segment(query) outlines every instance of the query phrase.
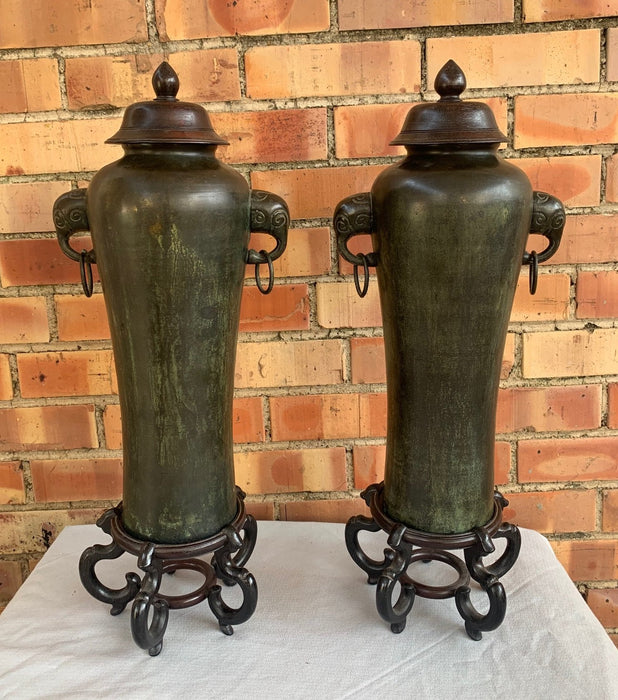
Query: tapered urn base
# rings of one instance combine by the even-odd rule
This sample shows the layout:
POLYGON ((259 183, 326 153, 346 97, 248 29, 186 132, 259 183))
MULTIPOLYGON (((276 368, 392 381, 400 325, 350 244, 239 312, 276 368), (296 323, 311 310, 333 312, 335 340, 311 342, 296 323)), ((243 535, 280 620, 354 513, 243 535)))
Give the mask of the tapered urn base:
POLYGON ((511 569, 519 554, 521 539, 518 527, 502 522, 502 510, 508 503, 499 492, 495 493, 494 512, 488 523, 469 532, 448 535, 423 532, 394 521, 385 513, 383 505, 383 482, 369 486, 361 495, 371 510, 371 517, 355 516, 348 521, 345 533, 346 545, 354 562, 368 574, 368 583, 377 584, 376 605, 380 616, 388 623, 394 633, 402 633, 416 596, 433 599, 454 598, 469 638, 480 640, 483 632, 495 630, 503 621, 506 611, 506 592, 499 579, 511 569), (410 565, 418 561, 427 562, 438 561, 455 569, 457 576, 455 581, 446 585, 432 585, 415 580, 407 572, 410 565), (376 532, 381 530, 387 533, 389 547, 384 550, 384 559, 380 561, 372 559, 364 552, 359 543, 359 533, 363 531, 376 532), (489 597, 489 608, 485 614, 479 613, 470 600, 470 578, 474 579, 489 597), (506 547, 500 557, 488 566, 483 563, 483 558, 495 552, 493 539, 506 538, 506 547), (463 548, 463 560, 450 551, 463 548), (393 603, 393 596, 399 583, 398 599, 393 603))
POLYGON ((254 517, 246 513, 244 502, 245 494, 237 487, 237 514, 232 522, 213 536, 196 542, 180 544, 158 544, 139 540, 127 533, 122 524, 122 504, 106 511, 97 521, 97 525, 113 538, 111 544, 91 546, 82 553, 79 564, 80 579, 88 592, 96 599, 111 605, 111 614, 116 615, 122 612, 129 602, 133 601, 131 612, 131 631, 136 644, 154 656, 160 653, 170 610, 190 607, 207 599, 223 633, 229 635, 233 634, 233 626, 247 621, 255 610, 257 603, 257 586, 254 576, 244 568, 256 544, 257 526, 254 517), (126 573, 126 585, 119 589, 112 589, 101 583, 95 572, 95 566, 100 560, 117 558, 126 552, 138 556, 138 566, 144 573, 142 578, 134 572, 126 573), (189 593, 174 596, 164 594, 159 591, 163 574, 170 574, 183 569, 195 571, 203 575, 204 579, 200 586, 189 593), (239 585, 243 595, 242 604, 237 608, 232 608, 223 601, 218 580, 228 586, 239 585), (210 563, 196 557, 213 553, 210 563))

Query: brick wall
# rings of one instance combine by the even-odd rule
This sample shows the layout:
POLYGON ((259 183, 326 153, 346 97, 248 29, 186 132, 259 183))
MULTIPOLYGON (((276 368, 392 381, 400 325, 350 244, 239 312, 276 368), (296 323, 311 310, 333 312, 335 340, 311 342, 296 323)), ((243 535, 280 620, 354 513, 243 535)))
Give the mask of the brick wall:
POLYGON ((287 199, 294 220, 287 252, 276 264, 277 284, 271 296, 261 297, 249 279, 244 294, 236 379, 235 429, 237 482, 248 492, 251 509, 262 518, 342 520, 362 509, 357 490, 382 476, 385 431, 385 382, 380 312, 375 282, 364 300, 356 297, 348 266, 337 259, 330 222, 334 206, 343 197, 368 189, 379 171, 402 155, 402 149, 388 147, 412 102, 435 97, 431 89, 435 73, 447 58, 454 58, 468 74, 468 96, 488 101, 510 138, 503 154, 524 169, 535 187, 560 197, 569 210, 561 251, 541 269, 536 297, 528 296, 526 274, 522 271, 504 356, 496 448, 496 479, 510 500, 509 519, 547 534, 563 563, 609 631, 618 631, 618 184, 618 17, 617 0, 493 0, 477 4, 458 0, 201 0, 2 0, 0 52, 0 356, 0 601, 7 601, 59 529, 66 524, 88 522, 121 496, 121 436, 113 360, 100 286, 90 301, 81 296, 78 266, 62 256, 52 232, 51 207, 58 194, 87 182, 100 166, 118 157, 120 148, 102 143, 116 130, 125 105, 150 95, 151 70, 165 56, 181 75, 181 98, 207 103, 216 130, 232 142, 219 155, 246 175, 253 187, 273 190, 287 199))

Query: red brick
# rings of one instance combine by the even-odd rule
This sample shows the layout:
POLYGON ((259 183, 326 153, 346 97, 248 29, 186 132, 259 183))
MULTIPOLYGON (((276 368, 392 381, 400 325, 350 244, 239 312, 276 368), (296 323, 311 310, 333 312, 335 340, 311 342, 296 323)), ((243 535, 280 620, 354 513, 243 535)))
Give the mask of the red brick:
POLYGON ((316 440, 355 437, 359 437, 359 394, 321 394, 319 395, 284 396, 270 398, 272 441, 303 440, 316 440))
POLYGON ((576 377, 618 374, 618 329, 597 329, 591 332, 587 330, 577 331, 549 331, 524 335, 522 372, 524 377, 530 378, 549 377, 576 377))
POLYGON ((316 286, 317 302, 317 321, 322 327, 329 328, 360 327, 381 327, 382 321, 378 289, 376 284, 370 284, 367 295, 361 299, 358 295, 353 282, 346 282, 324 283, 318 282, 316 286))
POLYGON ((335 206, 345 197, 356 193, 370 190, 373 182, 385 166, 368 166, 342 167, 269 171, 256 171, 251 174, 251 181, 254 188, 277 192, 288 204, 292 219, 317 218, 332 218, 335 206))
POLYGON ((509 483, 511 462, 511 447, 509 443, 503 442, 496 442, 495 446, 494 461, 494 479, 497 486, 509 483))
POLYGON ((618 575, 618 540, 563 540, 550 542, 557 557, 574 581, 598 581, 615 579, 618 575))
POLYGON ((566 31, 538 32, 520 34, 435 38, 427 40, 427 73, 431 83, 442 66, 451 58, 463 68, 469 88, 539 85, 543 86, 568 84, 593 83, 599 81, 600 47, 600 31, 596 29, 573 29, 566 31))
POLYGON ((562 156, 542 158, 524 158, 514 159, 510 161, 525 172, 529 178, 534 189, 549 193, 557 197, 567 206, 597 206, 600 201, 600 187, 601 157, 596 155, 584 155, 582 156, 562 156))
POLYGON ((341 447, 298 450, 281 450, 257 452, 235 453, 235 466, 236 482, 245 492, 253 494, 301 492, 343 491, 347 489, 345 461, 345 449, 341 447))
POLYGON ((0 512, 0 553, 7 554, 13 554, 27 552, 45 552, 53 542, 63 528, 70 525, 94 524, 101 513, 101 508, 87 509, 55 510, 9 512, 0 512))
POLYGON ((345 523, 351 517, 358 515, 369 516, 369 510, 364 501, 358 497, 354 499, 310 500, 285 502, 281 504, 281 519, 288 521, 325 522, 345 523))
POLYGON ((531 388, 517 387, 501 389, 499 393, 496 422, 496 430, 499 434, 527 430, 540 432, 578 430, 601 427, 601 384, 585 386, 564 386, 531 388))
POLYGON ((74 110, 125 106, 139 100, 149 100, 155 97, 151 80, 153 73, 162 60, 167 60, 178 74, 180 82, 179 99, 194 102, 235 100, 240 98, 237 52, 232 48, 217 48, 166 54, 138 54, 115 56, 96 56, 67 59, 65 73, 69 108, 74 110))
POLYGON ((582 271, 578 273, 576 293, 577 307, 577 318, 606 318, 618 316, 618 271, 608 270, 606 271, 582 271))
POLYGON ((608 427, 613 428, 618 428, 618 383, 611 383, 608 387, 608 427))
POLYGON ((341 383, 343 376, 342 346, 340 340, 309 340, 289 342, 285 341, 248 343, 238 343, 235 376, 235 387, 240 388, 249 387, 253 388, 336 384, 341 383))
POLYGON ((614 0, 584 0, 558 0, 523 0, 523 17, 525 22, 547 22, 574 19, 613 16, 618 14, 618 2, 614 0))
POLYGON ((510 321, 518 322, 566 319, 568 317, 570 294, 570 276, 566 274, 539 274, 536 293, 532 296, 529 291, 529 273, 527 269, 519 276, 510 321))
POLYGON ((387 398, 386 393, 376 393, 374 394, 364 393, 359 395, 359 437, 385 437, 387 428, 387 398))
MULTIPOLYGON (((313 228, 289 229, 288 243, 284 254, 274 262, 274 270, 276 278, 306 276, 316 276, 330 272, 331 265, 330 242, 330 231, 327 227, 313 228)), ((250 240, 250 247, 258 251, 263 249, 268 250, 273 248, 273 239, 268 234, 253 233, 250 240)), ((254 265, 248 265, 246 269, 246 277, 254 277, 254 265)))
POLYGON ((515 333, 507 333, 501 366, 500 379, 505 379, 509 377, 515 363, 515 333))
POLYGON ((618 202, 618 154, 615 154, 607 160, 606 181, 606 200, 609 202, 618 202))
POLYGON ((507 497, 509 504, 504 513, 505 519, 517 525, 533 529, 545 533, 591 531, 595 529, 596 513, 596 491, 592 490, 584 491, 567 490, 563 491, 516 493, 509 493, 507 497))
POLYGON ((52 216, 53 203, 58 196, 71 189, 70 182, 51 182, 11 183, 0 185, 0 201, 5 204, 0 209, 0 234, 52 231, 54 227, 52 216))
POLYGON ((0 354, 0 401, 5 401, 13 398, 13 393, 12 380, 9 360, 9 356, 5 354, 0 354))
POLYGON ((262 399, 259 397, 252 397, 238 398, 234 398, 233 409, 233 439, 235 443, 263 442, 265 440, 264 423, 262 404, 262 399))
POLYGON ((271 502, 258 502, 246 501, 245 503, 247 512, 257 520, 274 520, 274 504, 271 502))
POLYGON ((223 161, 233 163, 259 163, 293 161, 303 161, 325 159, 327 154, 326 109, 321 107, 313 109, 286 109, 245 112, 220 112, 212 115, 212 121, 216 132, 230 142, 230 146, 221 148, 218 154, 223 161))
POLYGON ((518 477, 520 482, 585 481, 598 480, 618 480, 618 437, 602 437, 567 439, 532 440, 520 441, 518 445, 518 477))
POLYGON ((21 563, 17 561, 0 561, 0 601, 5 602, 9 601, 17 591, 23 582, 21 563))
POLYGON ((386 449, 385 445, 358 445, 353 447, 354 483, 354 488, 359 489, 366 489, 369 485, 382 481, 384 477, 384 470, 386 449))
POLYGON ((59 339, 69 341, 110 339, 110 333, 103 294, 96 294, 91 297, 68 295, 58 295, 54 296, 56 311, 59 339))
POLYGON ((384 340, 381 336, 374 338, 352 338, 350 341, 352 382, 361 384, 386 383, 386 378, 384 340))
POLYGON ((47 502, 120 499, 122 495, 122 464, 120 459, 79 459, 75 460, 32 460, 30 464, 35 500, 39 502, 47 502))
POLYGON ((602 522, 602 529, 607 532, 618 532, 618 489, 603 491, 602 522))
POLYGON ((112 394, 117 392, 114 364, 112 350, 96 350, 92 351, 78 351, 20 354, 16 357, 22 396, 29 398, 86 395, 112 394))
MULTIPOLYGON (((612 262, 618 258, 618 216, 598 214, 584 215, 569 214, 566 218, 565 228, 559 249, 547 264, 578 263, 597 263, 612 262)), ((540 250, 547 245, 547 239, 537 235, 531 235, 526 250, 540 250)))
MULTIPOLYGON (((274 286, 269 295, 262 294, 256 286, 244 286, 241 303, 239 328, 241 332, 261 331, 308 330, 310 321, 309 314, 310 310, 309 305, 308 288, 306 284, 274 286)), ((266 266, 261 266, 260 274, 268 275, 266 266)), ((262 284, 266 285, 266 280, 262 279, 262 284)))
POLYGON ((0 462, 0 504, 10 504, 25 503, 25 491, 22 466, 18 460, 13 462, 0 462))
POLYGON ((588 591, 587 602, 592 611, 604 627, 613 628, 618 627, 618 588, 612 588, 610 589, 592 589, 588 591))
POLYGON ((256 99, 372 94, 381 93, 401 94, 418 92, 420 88, 420 45, 417 40, 408 39, 404 41, 359 42, 337 44, 316 44, 264 46, 247 49, 245 60, 247 82, 247 96, 256 99))
POLYGON ((386 3, 381 0, 365 0, 359 3, 355 0, 338 0, 339 18, 339 28, 344 30, 382 29, 448 25, 479 24, 487 24, 505 22, 512 22, 514 17, 513 0, 495 0, 491 2, 476 3, 464 2, 460 0, 426 0, 421 3, 410 2, 410 0, 392 0, 386 3))
POLYGON ((252 0, 238 4, 223 0, 211 0, 206 4, 197 4, 189 0, 156 0, 155 5, 157 24, 162 41, 243 34, 253 35, 307 33, 326 30, 330 27, 329 0, 252 0))
POLYGON ((614 143, 618 138, 618 93, 568 93, 566 94, 516 96, 515 101, 515 120, 514 143, 515 148, 519 148, 614 143))
POLYGON ((69 405, 67 406, 44 406, 0 409, 0 448, 6 451, 35 450, 59 450, 98 447, 93 405, 69 405))
POLYGON ((117 146, 105 144, 105 140, 113 135, 120 125, 120 118, 101 118, 99 119, 82 119, 70 121, 24 122, 4 124, 0 136, 0 175, 12 175, 85 171, 97 170, 104 165, 121 157, 121 152, 117 146))
POLYGON ((61 105, 57 62, 49 57, 39 59, 5 60, 0 63, 0 83, 3 87, 3 98, 0 108, 0 112, 33 112, 60 109, 61 105))
MULTIPOLYGON (((3 287, 54 284, 79 283, 80 278, 79 264, 65 256, 62 252, 56 240, 52 239, 20 239, 0 241, 0 276, 3 287)), ((90 238, 76 237, 71 240, 71 245, 78 250, 91 249, 90 238)), ((93 266, 94 279, 98 282, 98 274, 97 267, 93 266)))
POLYGON ((0 299, 0 344, 49 342, 49 335, 46 301, 44 297, 7 297, 0 299))
POLYGON ((144 3, 140 0, 90 0, 86 2, 77 2, 70 0, 3 0, 3 32, 0 41, 0 48, 19 48, 146 41, 148 39, 144 3))
POLYGON ((607 31, 606 49, 607 53, 607 79, 610 81, 614 81, 618 80, 618 28, 609 28, 607 31))
POLYGON ((120 406, 116 404, 108 404, 105 408, 103 416, 105 439, 105 445, 109 450, 122 449, 122 430, 120 406))
MULTIPOLYGON (((402 127, 408 112, 414 105, 407 102, 399 104, 378 104, 334 107, 334 118, 336 154, 340 158, 352 158, 405 155, 405 148, 401 146, 389 146, 389 142, 396 137, 402 127)), ((483 101, 494 111, 500 128, 506 133, 508 129, 507 114, 507 100, 502 98, 490 98, 483 101)))

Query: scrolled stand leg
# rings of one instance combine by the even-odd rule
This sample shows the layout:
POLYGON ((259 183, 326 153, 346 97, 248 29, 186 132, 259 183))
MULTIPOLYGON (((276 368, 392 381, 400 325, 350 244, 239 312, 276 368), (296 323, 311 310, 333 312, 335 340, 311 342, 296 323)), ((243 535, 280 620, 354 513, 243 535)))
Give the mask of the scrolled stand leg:
MULTIPOLYGON (((85 589, 96 599, 112 606, 110 612, 113 616, 120 614, 126 606, 136 595, 140 588, 141 582, 140 577, 135 573, 131 572, 126 574, 127 585, 120 589, 112 589, 102 584, 95 573, 95 566, 101 560, 118 558, 126 551, 113 540, 109 545, 94 545, 88 548, 82 553, 79 563, 79 571, 80 579, 85 589)), ((113 508, 108 510, 98 519, 97 524, 106 534, 110 534, 111 520, 118 515, 118 510, 113 508)))
POLYGON ((161 652, 163 638, 167 625, 169 613, 169 606, 167 601, 157 596, 159 589, 163 572, 162 562, 155 555, 155 545, 147 542, 143 547, 138 559, 138 567, 145 572, 140 590, 134 600, 131 612, 131 628, 134 641, 139 647, 147 650, 151 656, 156 656, 161 652), (149 625, 149 617, 152 610, 152 619, 149 625))
MULTIPOLYGON (((254 546, 255 539, 246 544, 249 537, 246 528, 244 541, 238 532, 231 527, 224 532, 228 543, 214 553, 215 570, 218 577, 228 585, 239 585, 243 596, 242 604, 237 608, 233 608, 226 604, 221 595, 221 585, 213 587, 208 597, 209 606, 218 620, 221 631, 227 635, 233 634, 233 625, 242 623, 249 619, 255 610, 257 603, 257 585, 254 577, 249 571, 238 564, 246 561, 254 546), (233 551, 238 551, 236 558, 231 555, 233 551)), ((254 527, 256 522, 252 519, 254 527)), ((255 533, 257 530, 249 530, 255 533)))
POLYGON ((86 549, 80 558, 79 571, 83 585, 94 598, 112 606, 111 614, 118 615, 132 599, 131 632, 136 644, 154 656, 160 654, 170 609, 187 608, 207 599, 222 631, 228 635, 233 633, 232 625, 241 624, 250 618, 257 605, 257 586, 254 576, 244 568, 256 544, 257 526, 255 519, 245 512, 243 492, 237 488, 237 513, 234 521, 212 536, 195 542, 176 544, 157 544, 137 539, 125 530, 122 523, 122 504, 105 512, 97 523, 113 539, 109 545, 95 545, 86 549), (104 559, 116 559, 124 553, 137 555, 139 568, 144 572, 142 579, 134 572, 126 574, 127 585, 121 589, 112 589, 102 584, 95 573, 95 564, 104 559), (181 595, 168 595, 159 591, 163 574, 185 569, 197 572, 203 576, 202 584, 192 591, 181 595), (237 608, 230 607, 221 599, 221 586, 217 584, 217 577, 228 586, 239 585, 243 596, 242 604, 237 608), (210 563, 198 557, 210 553, 214 554, 210 563))
POLYGON ((355 516, 347 522, 345 535, 347 548, 354 562, 368 574, 369 583, 377 583, 376 606, 381 617, 389 623, 394 634, 403 631, 416 596, 433 599, 455 598, 457 608, 464 621, 467 635, 474 640, 482 639, 482 632, 496 629, 503 621, 506 611, 506 596, 504 587, 498 579, 514 565, 519 553, 521 542, 519 530, 509 523, 502 523, 502 509, 509 503, 496 491, 494 512, 490 521, 483 526, 467 532, 450 535, 442 535, 419 531, 390 519, 383 509, 383 484, 372 484, 362 495, 371 509, 371 517, 355 516), (407 572, 409 565, 419 561, 426 562, 436 561, 449 566, 459 575, 455 582, 444 585, 432 585, 416 581, 407 572), (367 556, 357 540, 361 531, 377 532, 381 530, 387 533, 389 548, 384 550, 384 561, 377 561, 367 556), (470 578, 478 582, 489 598, 489 611, 485 614, 479 613, 470 601, 470 578), (506 547, 501 556, 492 564, 484 565, 483 558, 495 551, 494 539, 506 538, 506 547), (398 599, 393 604, 393 596, 397 583, 401 584, 398 599), (463 549, 464 560, 448 550, 463 549))
POLYGON ((378 579, 376 593, 376 604, 378 612, 383 619, 388 622, 393 633, 399 633, 403 631, 406 625, 407 616, 411 610, 414 603, 416 592, 412 580, 405 574, 412 555, 412 545, 404 542, 403 538, 406 529, 405 525, 399 525, 389 534, 388 543, 393 549, 394 553, 391 564, 385 569, 378 579), (400 592, 396 604, 392 602, 394 589, 397 583, 400 583, 400 592))

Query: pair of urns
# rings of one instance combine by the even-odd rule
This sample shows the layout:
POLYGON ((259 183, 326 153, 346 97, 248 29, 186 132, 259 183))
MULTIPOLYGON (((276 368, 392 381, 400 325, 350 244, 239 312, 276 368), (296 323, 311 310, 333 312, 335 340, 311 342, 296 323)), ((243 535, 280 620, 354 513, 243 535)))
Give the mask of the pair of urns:
MULTIPOLYGON (((255 544, 256 522, 245 512, 242 493, 234 486, 232 408, 237 332, 246 262, 256 265, 256 283, 265 294, 273 287, 273 262, 285 251, 289 216, 285 202, 274 194, 250 189, 241 175, 215 158, 215 149, 222 143, 202 106, 177 101, 178 77, 166 62, 152 76, 157 99, 128 107, 120 130, 107 142, 123 144, 125 156, 96 173, 89 187, 60 196, 53 213, 62 251, 79 263, 85 292, 92 294, 92 263, 97 264, 103 288, 115 356, 123 430, 123 504, 103 514, 99 524, 113 538, 111 545, 87 548, 79 567, 86 589, 118 613, 133 599, 132 628, 135 641, 153 654, 159 653, 169 608, 188 606, 207 598, 224 632, 250 617, 258 600, 256 582, 244 566, 255 544), (129 573, 124 589, 107 589, 94 574, 95 563, 126 551, 137 555, 144 577, 129 573), (191 596, 172 597, 158 593, 162 574, 183 567, 203 572, 206 582, 191 596), (217 580, 242 586, 244 597, 241 607, 233 610, 222 600, 217 580), (277 241, 272 251, 248 249, 251 231, 268 233, 277 241), (69 245, 71 235, 90 230, 94 249, 80 252, 69 245), (260 277, 260 265, 268 273, 266 285, 260 277), (198 558, 212 552, 211 565, 198 558)), ((377 587, 377 608, 395 632, 402 629, 416 593, 437 598, 454 596, 472 638, 499 625, 504 614, 504 592, 497 580, 516 560, 520 534, 500 518, 505 499, 494 493, 493 466, 496 399, 507 326, 522 262, 530 266, 530 289, 535 291, 538 263, 551 257, 558 246, 564 223, 563 205, 548 194, 534 193, 524 173, 498 156, 498 144, 506 140, 487 105, 460 100, 466 79, 457 65, 449 60, 435 79, 440 101, 413 106, 395 143, 406 146, 407 157, 382 171, 370 192, 348 197, 335 208, 334 226, 340 255, 353 264, 357 292, 365 295, 371 267, 376 267, 381 302, 387 370, 388 424, 384 481, 363 493, 373 516, 351 518, 346 531, 347 549, 377 587), (448 587, 420 585, 405 574, 409 564, 417 559, 442 561, 457 570, 458 580, 448 587), (358 544, 359 531, 387 531, 390 548, 382 562, 368 558, 358 544), (490 595, 490 612, 482 616, 471 607, 465 590, 471 575, 490 595), (507 549, 495 565, 484 567, 481 559, 492 550, 491 537, 507 537, 507 549), (356 254, 347 247, 351 236, 370 232, 374 250, 356 254), (524 252, 529 232, 541 233, 550 243, 541 253, 524 252), (461 547, 465 549, 465 566, 449 550, 461 547), (391 601, 395 584, 401 583, 397 601, 391 601)))

